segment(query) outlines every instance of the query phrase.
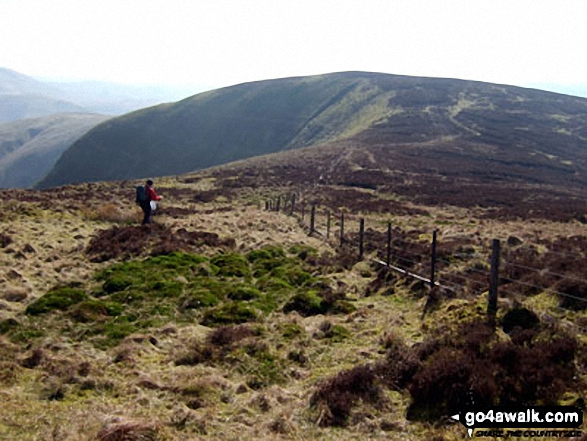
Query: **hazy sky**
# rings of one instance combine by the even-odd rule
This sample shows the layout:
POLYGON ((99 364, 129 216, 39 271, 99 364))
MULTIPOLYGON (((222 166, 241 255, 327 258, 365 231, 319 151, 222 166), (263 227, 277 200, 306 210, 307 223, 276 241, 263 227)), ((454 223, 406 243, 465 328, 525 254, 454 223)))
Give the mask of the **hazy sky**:
POLYGON ((95 79, 129 83, 191 84, 218 87, 254 80, 352 70, 370 71, 410 75, 458 78, 519 85, 542 83, 587 84, 587 2, 583 0, 385 0, 0 0, 0 65, 32 76, 74 79, 95 79))

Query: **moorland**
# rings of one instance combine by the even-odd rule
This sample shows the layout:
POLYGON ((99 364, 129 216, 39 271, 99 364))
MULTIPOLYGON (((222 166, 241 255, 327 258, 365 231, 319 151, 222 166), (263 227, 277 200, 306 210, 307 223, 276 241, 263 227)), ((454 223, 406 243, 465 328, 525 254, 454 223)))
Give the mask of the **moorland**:
POLYGON ((587 364, 584 329, 587 325, 587 244, 581 174, 562 182, 549 171, 568 169, 559 159, 544 157, 545 171, 528 180, 526 165, 484 157, 481 148, 473 160, 458 168, 458 157, 445 154, 442 144, 422 144, 391 153, 373 140, 371 148, 355 140, 288 151, 187 174, 155 179, 156 188, 164 197, 152 227, 139 226, 140 211, 134 204, 134 187, 141 181, 113 181, 70 185, 43 190, 0 190, 0 380, 1 384, 0 435, 4 439, 115 440, 370 439, 457 440, 467 436, 463 427, 450 421, 450 414, 465 404, 571 404, 583 407, 587 364), (436 289, 373 261, 384 256, 387 223, 392 225, 392 264, 427 277, 433 230, 438 234, 436 289), (487 325, 486 307, 492 239, 502 240, 500 291, 495 329, 487 325), (365 254, 360 260, 357 253, 358 221, 365 218, 365 254), (431 155, 443 174, 420 168, 423 151, 431 155), (316 204, 316 233, 308 235, 309 206, 316 204), (345 244, 339 242, 340 214, 345 213, 345 244), (266 201, 283 200, 280 211, 266 210, 266 201), (330 211, 332 224, 327 238, 326 220, 330 211), (508 172, 496 175, 487 164, 508 172), (288 201, 297 196, 293 215, 288 201))

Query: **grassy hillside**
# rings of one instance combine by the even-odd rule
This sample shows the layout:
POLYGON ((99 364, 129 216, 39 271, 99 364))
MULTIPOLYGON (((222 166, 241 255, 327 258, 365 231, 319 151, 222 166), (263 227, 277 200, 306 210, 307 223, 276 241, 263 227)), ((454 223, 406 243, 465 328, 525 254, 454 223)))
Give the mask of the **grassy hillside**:
POLYGON ((0 188, 15 187, 27 188, 32 186, 50 171, 61 154, 76 140, 91 128, 109 118, 103 115, 85 114, 58 114, 34 119, 27 119, 9 123, 0 124, 0 188))
MULTIPOLYGON (((509 213, 473 204, 463 207, 415 200, 390 186, 368 187, 369 151, 336 146, 309 148, 224 166, 189 175, 156 179, 156 189, 164 197, 152 228, 138 226, 141 215, 134 202, 134 181, 85 184, 41 191, 0 189, 0 383, 4 405, 0 406, 0 437, 4 439, 117 440, 235 440, 246 439, 305 440, 461 440, 467 436, 463 427, 450 422, 449 416, 466 404, 583 404, 586 395, 587 249, 583 225, 577 220, 552 218, 558 210, 554 197, 542 201, 545 211, 509 213), (387 221, 392 223, 392 263, 420 275, 429 275, 431 231, 438 230, 437 279, 441 286, 431 293, 427 284, 387 270, 371 260, 385 255, 387 221), (485 325, 491 241, 501 239, 502 253, 496 332, 485 325), (297 194, 296 214, 263 210, 265 201, 297 194), (314 169, 326 151, 342 182, 319 181, 314 169), (359 218, 365 219, 366 245, 362 261, 357 252, 359 218), (317 202, 316 234, 308 235, 309 205, 317 202), (340 214, 344 212, 346 245, 339 247, 340 214), (332 215, 330 238, 326 237, 327 208, 332 215)), ((500 195, 505 208, 517 205, 517 193, 506 188, 500 195)))
MULTIPOLYGON (((519 166, 535 170, 530 180, 541 180, 545 158, 553 159, 545 169, 550 176, 558 175, 557 182, 565 182, 570 168, 583 180, 587 157, 587 99, 522 88, 459 80, 424 78, 353 72, 248 83, 198 95, 176 103, 143 110, 113 120, 89 133, 64 154, 51 174, 40 184, 43 188, 67 183, 175 174, 258 155, 323 143, 347 140, 366 146, 386 148, 390 155, 412 155, 426 169, 435 169, 440 151, 443 161, 452 162, 447 172, 454 172, 455 159, 467 169, 478 167, 489 158, 492 163, 489 169, 498 168, 513 159, 519 166)), ((521 181, 527 182, 528 177, 520 176, 521 181)))
POLYGON ((87 110, 82 107, 61 99, 38 95, 18 95, 0 95, 0 123, 16 121, 22 119, 33 118, 53 114, 68 112, 84 112, 87 110))

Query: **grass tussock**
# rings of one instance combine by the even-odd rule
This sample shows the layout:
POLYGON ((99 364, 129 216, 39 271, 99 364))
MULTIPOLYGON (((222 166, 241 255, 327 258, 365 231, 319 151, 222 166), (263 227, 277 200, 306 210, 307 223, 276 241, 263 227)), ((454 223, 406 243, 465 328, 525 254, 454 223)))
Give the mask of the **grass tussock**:
POLYGON ((97 434, 97 441, 158 441, 162 439, 159 435, 160 425, 152 422, 135 420, 123 420, 117 418, 113 421, 105 424, 103 428, 97 434))
POLYGON ((142 214, 139 209, 132 210, 124 209, 119 205, 112 202, 108 202, 92 207, 83 207, 82 211, 86 219, 94 221, 122 224, 131 224, 139 222, 142 218, 142 214))

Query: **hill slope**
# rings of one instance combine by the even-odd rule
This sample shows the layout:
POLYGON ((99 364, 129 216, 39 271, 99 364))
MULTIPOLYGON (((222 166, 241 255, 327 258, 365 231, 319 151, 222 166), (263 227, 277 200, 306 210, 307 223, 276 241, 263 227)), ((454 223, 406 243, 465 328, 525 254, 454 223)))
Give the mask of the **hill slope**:
POLYGON ((22 120, 9 123, 0 124, 0 188, 13 187, 30 187, 49 172, 61 154, 65 150, 77 139, 93 127, 108 118, 107 116, 91 114, 59 114, 39 118, 22 120))
MULTIPOLYGON (((283 79, 244 84, 197 95, 177 103, 150 108, 114 119, 90 132, 69 149, 41 185, 47 187, 66 183, 176 174, 258 155, 327 142, 351 140, 362 145, 384 147, 392 155, 418 151, 415 158, 424 169, 436 169, 439 158, 458 158, 458 164, 467 164, 472 154, 477 168, 487 172, 482 163, 488 153, 504 152, 520 166, 535 170, 531 179, 540 179, 546 157, 550 175, 565 172, 554 181, 565 181, 569 175, 584 179, 587 161, 587 99, 523 88, 460 80, 411 77, 369 73, 347 72, 319 76, 283 79)), ((448 171, 455 172, 453 160, 448 171)))
POLYGON ((12 70, 0 67, 0 95, 20 95, 24 94, 37 95, 51 95, 59 92, 58 90, 52 86, 28 76, 12 70))

